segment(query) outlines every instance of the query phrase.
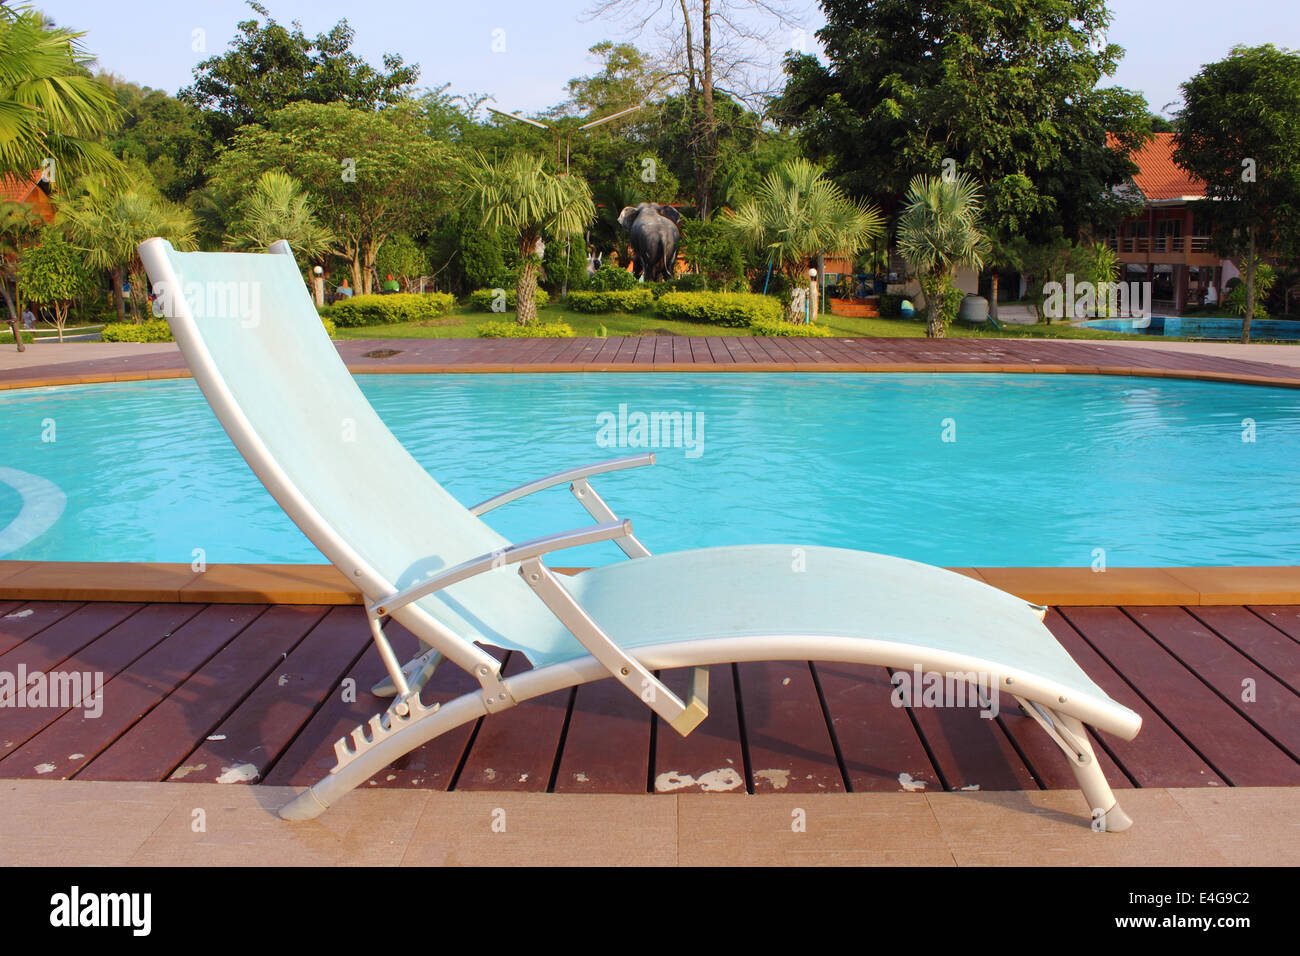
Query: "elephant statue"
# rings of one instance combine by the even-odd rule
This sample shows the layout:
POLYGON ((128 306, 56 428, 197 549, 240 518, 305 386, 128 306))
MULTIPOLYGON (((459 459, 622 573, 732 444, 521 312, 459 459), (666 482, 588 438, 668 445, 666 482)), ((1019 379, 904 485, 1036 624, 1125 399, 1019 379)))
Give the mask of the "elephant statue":
POLYGON ((681 238, 679 213, 672 206, 643 202, 638 205, 623 208, 617 221, 629 233, 633 250, 633 272, 639 280, 644 275, 646 281, 668 280, 674 277, 678 245, 681 238))

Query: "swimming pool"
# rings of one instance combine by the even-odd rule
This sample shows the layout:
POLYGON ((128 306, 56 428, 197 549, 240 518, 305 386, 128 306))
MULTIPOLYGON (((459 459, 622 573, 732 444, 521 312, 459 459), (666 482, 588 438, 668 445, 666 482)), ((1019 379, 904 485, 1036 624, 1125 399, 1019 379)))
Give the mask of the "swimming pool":
MULTIPOLYGON (((1198 316, 1169 316, 1153 315, 1143 319, 1117 318, 1088 320, 1080 323, 1083 328, 1139 335, 1239 341, 1242 333, 1242 320, 1237 318, 1198 316)), ((1251 322, 1251 337, 1253 341, 1300 341, 1300 322, 1292 320, 1257 319, 1251 322)))
MULTIPOLYGON (((1300 564, 1300 389, 1110 376, 965 374, 596 373, 580 374, 360 375, 361 388, 416 458, 465 504, 562 468, 657 447, 657 466, 597 477, 595 486, 652 551, 752 542, 805 543, 861 548, 948 566, 1131 566, 1300 564)), ((198 552, 206 562, 320 562, 323 558, 282 513, 239 457, 191 379, 0 391, 0 559, 192 562, 198 552)), ((585 524, 589 517, 562 487, 494 511, 489 521, 514 541, 585 524)), ((602 564, 618 553, 605 544, 563 554, 557 564, 602 564)), ((377 466, 373 484, 358 495, 401 494, 377 466)))

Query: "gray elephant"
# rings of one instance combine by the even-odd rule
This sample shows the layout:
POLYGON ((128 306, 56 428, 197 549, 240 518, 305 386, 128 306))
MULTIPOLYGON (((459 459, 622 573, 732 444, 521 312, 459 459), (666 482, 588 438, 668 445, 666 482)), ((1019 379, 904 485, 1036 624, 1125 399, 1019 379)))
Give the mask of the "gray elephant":
POLYGON ((624 207, 618 218, 619 223, 629 233, 634 254, 633 270, 638 279, 644 274, 646 281, 652 281, 672 279, 675 273, 677 251, 681 238, 679 213, 672 206, 644 202, 639 205, 624 207))

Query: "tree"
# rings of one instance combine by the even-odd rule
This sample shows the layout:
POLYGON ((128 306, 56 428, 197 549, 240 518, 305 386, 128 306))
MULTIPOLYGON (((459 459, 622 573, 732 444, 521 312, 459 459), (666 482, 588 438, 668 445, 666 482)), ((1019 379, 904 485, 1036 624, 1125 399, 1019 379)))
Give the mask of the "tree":
POLYGON ((104 142, 114 155, 123 160, 133 161, 147 170, 164 198, 179 202, 206 183, 208 169, 215 155, 216 145, 200 111, 192 105, 161 91, 139 86, 102 72, 98 79, 111 89, 123 114, 121 124, 104 142))
POLYGON ((1182 84, 1184 104, 1175 119, 1174 160, 1206 184, 1206 201, 1197 205, 1215 224, 1214 235, 1220 252, 1236 259, 1244 271, 1246 291, 1241 342, 1248 342, 1258 294, 1256 276, 1261 248, 1292 256, 1300 252, 1300 130, 1294 119, 1300 112, 1300 54, 1268 45, 1251 48, 1236 46, 1226 59, 1204 66, 1198 74, 1182 84))
POLYGON ((1099 81, 1113 73, 1123 49, 1104 40, 1110 15, 1103 0, 1017 0, 998 4, 965 0, 822 0, 828 24, 818 32, 830 63, 824 65, 811 54, 786 57, 787 86, 771 110, 784 125, 796 130, 808 156, 828 163, 830 174, 855 195, 876 196, 888 210, 894 208, 915 173, 965 174, 984 184, 987 230, 1004 240, 1022 233, 1037 239, 1059 224, 1073 237, 1082 225, 1119 218, 1128 210, 1110 191, 1137 170, 1127 153, 1150 134, 1144 98, 1127 90, 1098 87, 1099 81))
POLYGON ((342 19, 328 32, 309 39, 295 20, 289 29, 275 21, 261 3, 248 0, 249 7, 266 21, 251 19, 238 23, 239 33, 226 53, 203 60, 194 69, 194 83, 180 92, 181 99, 203 110, 217 141, 227 141, 241 125, 267 123, 274 112, 296 102, 340 105, 370 111, 406 100, 419 74, 419 65, 405 65, 401 56, 384 53, 382 70, 377 70, 350 51, 355 31, 342 19))
POLYGON ((17 285, 16 265, 27 248, 35 239, 44 225, 44 220, 30 207, 21 203, 6 201, 0 203, 0 294, 4 298, 8 312, 8 322, 13 332, 18 352, 26 351, 20 333, 18 305, 15 299, 17 295, 17 285))
POLYGON ((121 292, 124 275, 130 279, 132 313, 137 322, 144 318, 148 282, 136 247, 151 236, 165 238, 182 251, 196 248, 194 218, 185 208, 163 199, 149 181, 137 172, 124 181, 107 178, 88 178, 81 183, 81 192, 70 199, 61 210, 70 243, 83 254, 86 266, 109 274, 119 321, 126 321, 125 307, 121 292))
POLYGON ((321 222, 336 236, 337 249, 351 262, 354 288, 359 292, 371 292, 376 255, 388 237, 399 231, 414 231, 437 215, 449 197, 459 166, 448 145, 431 140, 397 111, 367 112, 338 104, 294 103, 268 116, 267 126, 244 126, 221 156, 212 176, 213 185, 226 196, 235 196, 266 171, 280 170, 294 177, 308 191, 321 222))
POLYGON ((89 171, 107 172, 117 168, 112 155, 97 139, 116 124, 120 112, 109 90, 90 75, 85 65, 92 59, 77 43, 83 34, 51 26, 40 13, 29 9, 14 10, 0 4, 0 118, 0 173, 24 175, 41 168, 50 176, 63 177, 89 171))
POLYGON ((515 154, 499 162, 492 162, 477 153, 466 174, 467 206, 477 212, 481 227, 504 230, 516 238, 520 261, 516 289, 516 314, 519 325, 526 325, 537 318, 535 297, 540 256, 536 252, 538 244, 544 237, 555 241, 580 234, 595 217, 596 212, 590 189, 585 181, 573 175, 561 175, 547 171, 542 157, 515 154))
POLYGON ((319 222, 309 197, 293 177, 278 170, 272 170, 261 174, 252 191, 238 206, 226 244, 231 248, 264 251, 277 239, 287 240, 301 264, 322 259, 333 250, 334 235, 319 222))
POLYGON ((82 254, 67 243, 56 229, 46 229, 39 244, 27 251, 18 264, 17 277, 19 290, 26 301, 46 304, 53 308, 58 340, 62 342, 69 308, 73 300, 93 293, 97 286, 94 277, 84 266, 82 254))
POLYGON ((376 270, 382 276, 393 275, 404 289, 409 291, 412 284, 428 271, 428 257, 418 244, 408 233, 398 232, 388 239, 378 253, 376 260, 376 270))
MULTIPOLYGON (((738 237, 752 248, 766 252, 793 285, 812 258, 827 253, 852 256, 883 232, 883 218, 876 207, 848 198, 840 187, 826 177, 823 170, 804 159, 796 159, 786 163, 768 175, 754 200, 726 214, 723 220, 738 237)), ((789 319, 798 320, 796 302, 792 299, 789 319)))
POLYGON ((957 269, 963 267, 979 270, 989 250, 989 242, 981 230, 982 202, 976 183, 962 173, 951 180, 928 176, 918 176, 913 179, 906 196, 906 206, 898 223, 898 248, 917 273, 926 302, 928 316, 927 337, 944 337, 946 322, 942 306, 944 294, 952 287, 957 269))
POLYGON ((690 132, 688 148, 692 161, 695 203, 699 218, 706 221, 711 217, 713 180, 718 168, 719 122, 715 107, 715 95, 764 97, 768 91, 756 84, 756 71, 761 71, 763 54, 771 48, 777 29, 794 27, 794 20, 785 0, 677 0, 676 4, 656 0, 595 0, 590 15, 623 18, 638 34, 653 21, 657 23, 668 42, 661 58, 669 66, 663 73, 683 88, 690 132))

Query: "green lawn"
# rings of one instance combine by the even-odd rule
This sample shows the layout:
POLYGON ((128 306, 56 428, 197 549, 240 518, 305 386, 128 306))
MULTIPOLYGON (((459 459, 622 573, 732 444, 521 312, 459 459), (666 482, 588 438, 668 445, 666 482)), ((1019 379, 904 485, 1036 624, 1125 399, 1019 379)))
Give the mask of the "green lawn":
MULTIPOLYGON (((627 314, 619 313, 592 315, 574 312, 557 303, 538 309, 542 321, 566 321, 579 336, 595 336, 603 333, 609 336, 672 335, 687 336, 734 336, 750 334, 749 330, 670 320, 648 313, 627 314)), ((337 328, 335 339, 412 338, 475 338, 477 326, 492 319, 513 319, 513 313, 494 315, 457 305, 447 317, 419 322, 357 328, 337 328)), ((845 317, 823 313, 817 321, 842 337, 925 337, 924 320, 845 317)), ((953 337, 1006 337, 1023 338, 1124 339, 1133 337, 1119 333, 1078 329, 1061 322, 1055 325, 1013 326, 1004 325, 1002 333, 990 327, 978 329, 953 324, 947 333, 953 337)))

